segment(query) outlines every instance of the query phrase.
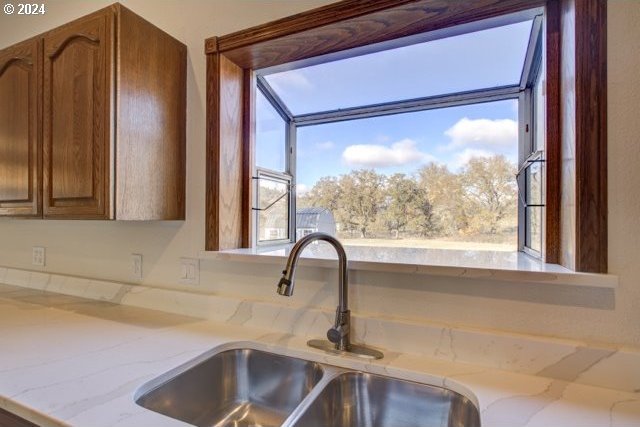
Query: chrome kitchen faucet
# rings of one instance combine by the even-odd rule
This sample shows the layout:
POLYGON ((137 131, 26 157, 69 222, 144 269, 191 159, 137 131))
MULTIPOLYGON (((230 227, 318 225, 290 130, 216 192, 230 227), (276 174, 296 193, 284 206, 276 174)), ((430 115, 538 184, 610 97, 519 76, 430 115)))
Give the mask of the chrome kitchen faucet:
POLYGON ((316 232, 303 237, 294 245, 289 256, 283 275, 278 284, 277 293, 284 296, 291 296, 293 292, 295 283, 295 273, 300 256, 304 249, 311 243, 315 241, 324 241, 332 245, 338 254, 339 272, 339 299, 334 326, 328 330, 327 335, 329 341, 313 339, 307 342, 309 346, 330 352, 351 354, 361 357, 379 359, 383 357, 382 352, 360 345, 352 344, 350 339, 351 329, 350 311, 348 307, 348 266, 346 253, 341 243, 333 237, 324 233, 316 232))

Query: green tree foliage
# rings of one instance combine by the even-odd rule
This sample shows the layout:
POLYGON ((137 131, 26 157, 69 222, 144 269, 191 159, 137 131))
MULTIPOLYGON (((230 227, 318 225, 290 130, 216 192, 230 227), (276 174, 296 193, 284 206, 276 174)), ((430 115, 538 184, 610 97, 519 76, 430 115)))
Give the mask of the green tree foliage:
POLYGON ((387 179, 385 190, 386 195, 384 210, 382 215, 384 223, 387 229, 395 233, 395 237, 399 238, 399 233, 405 231, 408 227, 419 231, 421 235, 430 235, 433 230, 432 218, 432 208, 427 196, 426 191, 420 187, 418 182, 404 174, 399 173, 391 176, 387 179))
POLYGON ((304 197, 298 199, 299 201, 298 206, 301 207, 313 207, 312 206, 325 208, 336 214, 340 208, 340 201, 342 197, 342 191, 337 177, 323 177, 316 183, 304 197))
POLYGON ((443 235, 447 236, 452 235, 462 230, 466 229, 468 222, 464 202, 464 190, 463 183, 460 176, 449 171, 445 165, 430 163, 419 170, 417 174, 418 183, 420 187, 426 194, 427 199, 433 208, 432 217, 432 226, 428 229, 424 229, 423 236, 443 235))
POLYGON ((431 237, 437 235, 437 228, 436 219, 434 215, 434 207, 428 196, 428 193, 416 183, 417 189, 416 197, 414 201, 414 205, 415 207, 412 212, 413 215, 408 227, 410 230, 414 230, 422 237, 431 237))
POLYGON ((339 184, 342 192, 341 203, 341 207, 338 217, 347 221, 351 229, 355 229, 360 232, 360 237, 365 238, 370 227, 377 219, 384 197, 384 176, 378 174, 373 170, 356 170, 347 175, 343 175, 340 179, 339 184))
POLYGON ((515 178, 515 167, 503 156, 495 156, 488 158, 472 158, 461 172, 461 178, 465 189, 464 204, 468 212, 469 220, 468 228, 471 233, 495 233, 505 226, 505 221, 514 218, 517 214, 517 188, 515 178))
POLYGON ((388 176, 377 173, 373 170, 356 170, 339 177, 325 177, 319 180, 307 194, 298 198, 300 207, 314 206, 326 208, 333 212, 341 232, 357 233, 362 238, 368 237, 372 231, 391 232, 397 239, 402 233, 427 237, 439 237, 466 234, 489 234, 512 230, 517 223, 517 191, 515 181, 515 167, 503 156, 495 156, 488 158, 474 158, 458 173, 451 172, 445 165, 431 163, 418 170, 414 177, 399 173, 388 176))
POLYGON ((359 233, 361 237, 365 237, 372 223, 376 221, 380 207, 382 203, 384 176, 376 173, 372 170, 358 170, 339 177, 322 177, 305 196, 298 199, 300 208, 312 206, 326 208, 332 212, 342 231, 359 233))

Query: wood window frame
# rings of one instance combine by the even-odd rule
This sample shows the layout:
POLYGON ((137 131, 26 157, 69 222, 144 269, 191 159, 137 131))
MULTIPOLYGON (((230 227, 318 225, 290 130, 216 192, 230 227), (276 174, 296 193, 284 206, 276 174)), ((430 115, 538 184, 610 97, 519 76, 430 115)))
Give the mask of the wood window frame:
POLYGON ((545 7, 546 69, 546 213, 543 250, 546 262, 559 263, 577 271, 605 273, 607 269, 606 54, 606 2, 597 0, 345 0, 221 37, 211 37, 204 42, 207 59, 207 93, 206 250, 222 250, 249 247, 252 243, 252 176, 255 146, 255 110, 256 70, 294 63, 297 67, 395 47, 400 39, 437 31, 440 37, 455 34, 457 27, 464 25, 467 31, 487 19, 496 19, 537 7, 545 7))

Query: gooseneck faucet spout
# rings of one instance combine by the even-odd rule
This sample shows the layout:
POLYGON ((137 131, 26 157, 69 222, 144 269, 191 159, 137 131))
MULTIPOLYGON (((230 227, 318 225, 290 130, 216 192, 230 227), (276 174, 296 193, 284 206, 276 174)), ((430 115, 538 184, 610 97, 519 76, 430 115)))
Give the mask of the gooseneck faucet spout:
MULTIPOLYGON (((359 356, 371 358, 383 358, 382 353, 364 346, 352 345, 350 340, 351 324, 350 311, 348 307, 348 264, 345 249, 337 239, 325 233, 316 232, 303 237, 294 245, 289 256, 285 269, 277 287, 278 294, 285 296, 292 296, 295 285, 295 274, 300 255, 309 244, 315 241, 324 241, 332 245, 338 254, 339 272, 339 300, 334 325, 327 333, 327 338, 333 345, 335 351, 355 354, 359 356)), ((331 350, 331 344, 321 340, 310 340, 307 345, 325 350, 331 350)))
POLYGON ((339 307, 343 310, 347 310, 348 304, 348 283, 347 260, 346 252, 340 242, 333 237, 327 234, 318 232, 310 234, 300 239, 293 247, 289 257, 282 277, 278 285, 278 294, 285 296, 291 296, 293 292, 295 283, 295 274, 298 261, 303 250, 311 243, 319 240, 327 242, 331 244, 338 254, 339 270, 339 307))

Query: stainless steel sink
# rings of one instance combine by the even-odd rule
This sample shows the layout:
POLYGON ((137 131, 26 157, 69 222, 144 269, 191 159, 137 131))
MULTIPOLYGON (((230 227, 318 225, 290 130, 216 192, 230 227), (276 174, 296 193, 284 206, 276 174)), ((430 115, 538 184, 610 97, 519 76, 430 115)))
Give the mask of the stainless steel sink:
POLYGON ((251 349, 237 349, 204 355, 142 386, 136 395, 136 403, 146 408, 196 426, 219 427, 480 427, 478 410, 471 401, 455 392, 443 388, 340 368, 333 366, 251 349))
POLYGON ((359 372, 347 372, 334 377, 323 390, 294 422, 292 427, 464 427, 479 427, 480 423, 477 409, 468 399, 454 392, 441 388, 359 372))
POLYGON ((234 427, 272 427, 281 426, 283 422, 320 380, 323 375, 323 369, 319 364, 312 362, 251 349, 228 350, 214 355, 202 361, 198 361, 191 366, 183 366, 175 372, 167 374, 168 381, 156 380, 157 386, 150 384, 149 391, 142 392, 135 402, 146 408, 197 426, 234 427))

